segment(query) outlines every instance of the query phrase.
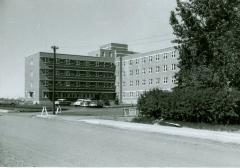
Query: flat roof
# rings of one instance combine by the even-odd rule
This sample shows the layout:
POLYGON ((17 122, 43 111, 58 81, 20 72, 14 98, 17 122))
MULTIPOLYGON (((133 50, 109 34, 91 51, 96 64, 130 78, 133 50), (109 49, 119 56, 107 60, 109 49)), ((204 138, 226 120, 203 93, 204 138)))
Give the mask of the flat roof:
POLYGON ((174 50, 175 48, 175 46, 171 46, 173 47, 169 47, 161 49, 156 50, 143 53, 137 53, 131 54, 127 54, 122 58, 127 58, 125 57, 130 58, 135 58, 135 57, 148 55, 155 54, 161 52, 169 51, 170 50, 174 50))
MULTIPOLYGON (((81 60, 87 60, 102 61, 113 62, 114 60, 114 58, 110 57, 99 57, 87 55, 82 55, 68 54, 56 53, 56 57, 59 58, 59 57, 65 59, 81 60)), ((38 55, 38 53, 40 57, 42 56, 53 57, 53 53, 49 52, 39 52, 35 54, 38 55)))

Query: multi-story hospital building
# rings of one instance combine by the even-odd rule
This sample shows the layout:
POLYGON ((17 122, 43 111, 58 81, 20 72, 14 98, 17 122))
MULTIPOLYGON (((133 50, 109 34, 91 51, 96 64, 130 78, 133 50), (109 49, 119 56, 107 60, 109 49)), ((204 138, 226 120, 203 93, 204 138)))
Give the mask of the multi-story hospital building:
MULTIPOLYGON (((145 53, 139 53, 128 51, 128 44, 109 43, 100 47, 100 49, 89 53, 88 56, 64 54, 57 54, 56 61, 56 81, 55 85, 56 91, 55 98, 64 98, 73 101, 79 98, 90 98, 114 100, 117 98, 121 103, 132 104, 136 104, 139 96, 142 93, 156 87, 165 90, 171 90, 175 85, 175 80, 174 76, 178 69, 178 51, 172 47, 145 53)), ((52 100, 53 72, 53 53, 40 52, 25 58, 25 97, 27 101, 31 101, 34 103, 41 103, 47 101, 52 100)))
POLYGON ((175 74, 178 70, 177 63, 178 65, 178 51, 173 47, 158 50, 145 53, 127 55, 121 58, 117 57, 115 61, 116 69, 116 93, 119 99, 123 103, 132 104, 136 104, 139 96, 146 91, 151 90, 149 89, 157 88, 170 91, 175 85, 175 74))

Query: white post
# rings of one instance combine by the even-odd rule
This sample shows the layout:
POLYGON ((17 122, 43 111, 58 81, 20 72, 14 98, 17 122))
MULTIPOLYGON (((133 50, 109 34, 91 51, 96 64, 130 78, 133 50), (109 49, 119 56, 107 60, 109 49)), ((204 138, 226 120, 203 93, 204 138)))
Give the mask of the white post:
POLYGON ((41 116, 45 115, 43 114, 45 113, 48 117, 48 114, 46 106, 43 106, 42 113, 41 111, 41 116))
POLYGON ((56 114, 63 112, 62 111, 62 110, 60 106, 60 104, 57 108, 56 114))

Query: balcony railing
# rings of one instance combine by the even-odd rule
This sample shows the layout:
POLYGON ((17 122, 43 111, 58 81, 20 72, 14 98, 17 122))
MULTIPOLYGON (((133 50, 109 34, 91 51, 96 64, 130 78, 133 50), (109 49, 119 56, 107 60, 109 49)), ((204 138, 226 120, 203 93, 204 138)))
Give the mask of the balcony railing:
MULTIPOLYGON (((115 70, 115 66, 88 66, 74 65, 60 64, 56 64, 56 69, 60 69, 67 70, 65 69, 74 70, 78 69, 81 70, 92 70, 107 71, 113 71, 115 70)), ((40 64, 42 66, 40 67, 46 69, 50 68, 50 70, 53 66, 52 63, 44 63, 40 64)))
MULTIPOLYGON (((100 91, 98 92, 103 91, 109 91, 113 92, 115 91, 115 87, 111 88, 107 88, 95 87, 83 87, 77 86, 79 87, 67 86, 57 86, 55 87, 56 91, 100 91)), ((46 90, 50 90, 48 91, 52 90, 52 85, 47 85, 49 86, 42 86, 42 89, 46 90)))
MULTIPOLYGON (((95 80, 100 81, 115 81, 115 77, 111 77, 97 76, 99 77, 93 76, 68 76, 56 75, 56 80, 72 80, 74 81, 78 80, 82 80, 97 81, 95 80)), ((52 75, 50 75, 40 74, 40 79, 52 80, 53 76, 52 78, 52 75)))

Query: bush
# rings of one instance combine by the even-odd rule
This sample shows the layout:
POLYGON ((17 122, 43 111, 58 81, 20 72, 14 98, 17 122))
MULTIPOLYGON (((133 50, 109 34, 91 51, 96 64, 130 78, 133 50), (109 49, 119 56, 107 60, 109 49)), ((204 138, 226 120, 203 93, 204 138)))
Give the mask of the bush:
POLYGON ((169 102, 168 100, 170 96, 170 92, 163 91, 158 89, 154 89, 147 92, 146 92, 139 97, 137 107, 139 111, 141 111, 140 115, 142 115, 146 117, 151 117, 158 118, 162 116, 162 114, 167 113, 168 110, 169 112, 169 102))
POLYGON ((173 120, 193 122, 201 122, 219 124, 236 124, 240 123, 240 92, 235 90, 229 91, 224 89, 206 88, 199 88, 190 87, 182 89, 176 89, 172 92, 166 92, 156 89, 150 91, 145 93, 139 98, 138 103, 138 108, 141 112, 140 114, 145 117, 149 118, 154 117, 155 119, 162 118, 169 120, 173 120))
POLYGON ((104 101, 104 105, 109 106, 110 105, 110 101, 106 99, 104 100, 102 101, 104 101))

